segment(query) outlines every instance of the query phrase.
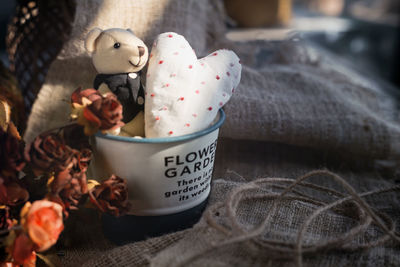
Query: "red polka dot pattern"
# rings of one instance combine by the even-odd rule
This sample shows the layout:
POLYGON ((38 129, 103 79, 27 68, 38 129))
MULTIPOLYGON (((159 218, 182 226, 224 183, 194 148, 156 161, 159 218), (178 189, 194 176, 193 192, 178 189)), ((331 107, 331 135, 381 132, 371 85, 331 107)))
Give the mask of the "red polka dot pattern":
POLYGON ((174 33, 166 33, 161 35, 154 42, 156 46, 150 54, 148 73, 152 77, 147 82, 146 87, 149 95, 146 99, 145 125, 146 137, 179 136, 204 129, 210 124, 217 114, 219 109, 225 105, 238 84, 241 70, 240 60, 231 50, 219 50, 202 59, 197 59, 194 50, 181 35, 174 33))

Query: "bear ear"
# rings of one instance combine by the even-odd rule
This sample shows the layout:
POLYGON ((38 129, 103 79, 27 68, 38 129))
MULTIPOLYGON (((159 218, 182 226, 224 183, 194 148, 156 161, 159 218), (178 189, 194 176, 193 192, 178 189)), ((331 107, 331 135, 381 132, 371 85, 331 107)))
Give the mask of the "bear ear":
POLYGON ((95 51, 96 47, 95 46, 96 40, 102 32, 103 31, 99 28, 95 28, 91 30, 86 37, 85 42, 85 47, 87 51, 91 53, 95 51))

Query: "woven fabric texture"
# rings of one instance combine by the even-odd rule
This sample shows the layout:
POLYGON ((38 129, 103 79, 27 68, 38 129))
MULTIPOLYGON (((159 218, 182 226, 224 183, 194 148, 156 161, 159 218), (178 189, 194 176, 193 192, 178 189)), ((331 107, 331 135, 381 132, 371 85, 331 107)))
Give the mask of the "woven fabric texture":
POLYGON ((25 111, 29 114, 33 103, 43 83, 47 72, 51 63, 60 51, 64 42, 68 39, 71 29, 71 24, 74 14, 74 0, 69 0, 53 2, 37 0, 18 0, 14 16, 8 28, 8 33, 6 37, 6 44, 10 62, 10 68, 18 79, 19 85, 24 97, 25 111))
POLYGON ((347 266, 355 263, 365 266, 400 265, 398 238, 393 222, 399 215, 399 192, 395 185, 396 171, 399 160, 399 142, 400 138, 398 95, 389 85, 359 74, 350 67, 306 44, 289 40, 278 43, 259 42, 234 44, 224 39, 225 25, 222 1, 200 0, 180 1, 176 0, 164 1, 147 0, 129 1, 93 0, 76 2, 75 16, 70 37, 49 69, 48 74, 33 107, 25 137, 28 142, 42 131, 62 125, 68 121, 69 107, 67 101, 71 92, 79 86, 90 87, 96 74, 89 56, 84 50, 83 41, 86 33, 93 27, 108 28, 113 27, 130 28, 149 45, 157 34, 168 31, 174 31, 186 37, 201 58, 217 48, 233 49, 243 61, 242 81, 225 109, 228 118, 221 131, 213 184, 209 208, 197 225, 188 230, 116 248, 102 238, 98 228, 85 226, 87 240, 78 246, 65 248, 65 256, 61 259, 65 265, 71 265, 104 266, 114 265, 191 266, 247 266, 306 265, 347 266), (328 168, 340 174, 339 176, 325 171, 314 173, 302 183, 308 183, 306 187, 298 186, 278 198, 290 182, 313 169, 328 168), (326 210, 320 208, 347 197, 353 198, 326 210), (369 190, 375 193, 361 198, 358 195, 369 190), (322 212, 310 221, 312 213, 322 212), (375 190, 390 188, 386 193, 375 190), (256 180, 265 177, 274 179, 256 180))
MULTIPOLYGON (((393 190, 362 197, 380 217, 385 225, 390 225, 399 215, 399 186, 370 171, 355 170, 336 160, 326 160, 321 152, 292 146, 250 141, 240 141, 222 138, 219 143, 213 184, 208 207, 199 223, 190 229, 114 248, 85 262, 85 266, 104 266, 114 263, 136 266, 296 266, 298 261, 295 248, 300 230, 304 224, 317 209, 350 195, 340 182, 325 171, 315 174, 306 180, 285 198, 279 201, 271 195, 281 192, 297 178, 323 165, 337 172, 359 193, 389 189, 393 190), (267 224, 255 235, 241 239, 246 234, 258 227, 265 219, 267 224), (235 208, 231 215, 228 211, 230 206, 235 208)), ((372 222, 366 211, 353 201, 347 201, 321 213, 311 221, 301 242, 303 249, 301 260, 302 266, 347 266, 353 264, 364 266, 395 266, 400 264, 399 242, 395 243, 381 228, 372 222)))
POLYGON ((134 1, 130 2, 93 0, 77 2, 74 21, 70 38, 55 61, 51 65, 45 83, 41 89, 30 116, 25 139, 29 141, 42 131, 64 124, 68 121, 69 107, 67 101, 71 92, 78 87, 91 87, 95 73, 90 57, 84 49, 83 41, 87 32, 94 27, 106 28, 113 27, 130 28, 149 45, 158 33, 168 31, 174 31, 186 37, 199 56, 206 55, 216 47, 222 48, 227 47, 237 52, 245 64, 242 73, 242 81, 225 110, 229 115, 221 133, 225 137, 279 142, 303 146, 310 146, 384 160, 398 158, 399 152, 400 129, 397 121, 399 117, 396 101, 390 92, 390 87, 358 75, 353 71, 315 53, 299 44, 288 41, 274 47, 269 45, 270 55, 257 69, 251 64, 257 60, 257 52, 263 49, 261 45, 244 47, 229 43, 224 37, 224 16, 222 3, 213 1, 134 1))

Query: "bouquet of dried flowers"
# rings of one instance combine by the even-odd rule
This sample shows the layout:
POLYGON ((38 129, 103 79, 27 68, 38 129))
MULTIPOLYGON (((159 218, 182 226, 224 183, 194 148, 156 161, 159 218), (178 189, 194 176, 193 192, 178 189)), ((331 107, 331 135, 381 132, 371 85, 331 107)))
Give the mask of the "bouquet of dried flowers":
POLYGON ((40 253, 48 249, 56 243, 60 234, 64 228, 63 221, 67 218, 70 211, 88 204, 102 212, 107 212, 117 216, 124 214, 129 208, 126 180, 114 175, 103 181, 88 180, 86 174, 92 155, 88 137, 99 131, 117 133, 123 124, 122 119, 122 107, 115 96, 111 93, 104 95, 93 89, 82 90, 78 88, 71 96, 72 114, 71 112, 72 123, 63 127, 42 133, 29 144, 25 144, 10 117, 11 110, 6 100, 0 100, 0 232, 0 264, 7 264, 11 266, 35 266, 37 256, 42 257, 40 253))

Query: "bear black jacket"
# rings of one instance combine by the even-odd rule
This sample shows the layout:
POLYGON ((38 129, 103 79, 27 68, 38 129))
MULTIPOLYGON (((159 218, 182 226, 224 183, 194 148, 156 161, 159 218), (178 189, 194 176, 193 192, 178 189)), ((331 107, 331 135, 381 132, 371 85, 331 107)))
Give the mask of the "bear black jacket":
POLYGON ((138 75, 134 79, 129 76, 129 73, 123 73, 121 74, 98 74, 95 78, 93 87, 97 90, 103 82, 106 84, 111 92, 115 94, 123 107, 123 122, 127 123, 133 119, 139 112, 144 110, 144 89, 140 77, 140 73, 135 73, 138 75))

